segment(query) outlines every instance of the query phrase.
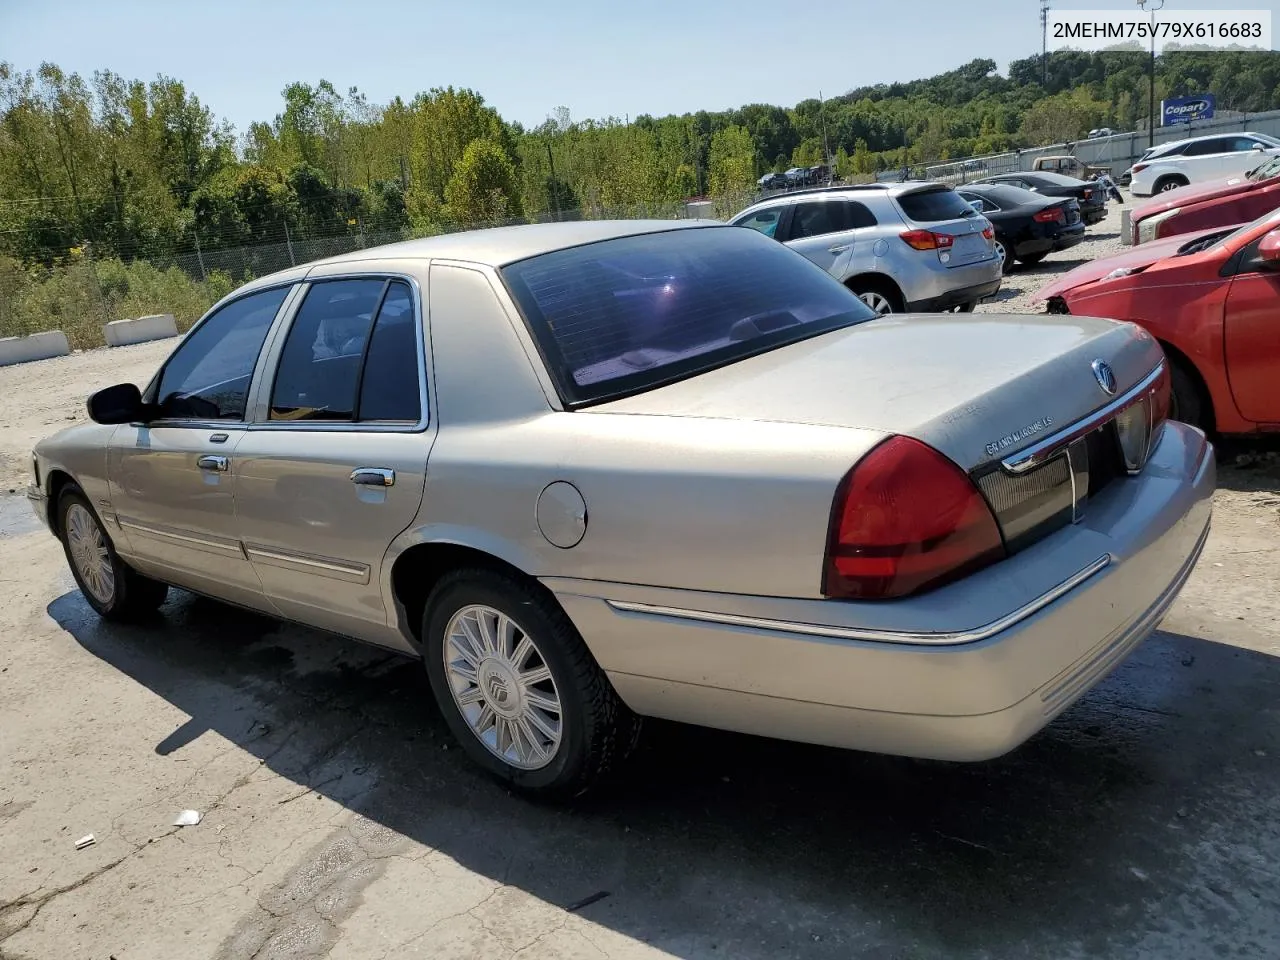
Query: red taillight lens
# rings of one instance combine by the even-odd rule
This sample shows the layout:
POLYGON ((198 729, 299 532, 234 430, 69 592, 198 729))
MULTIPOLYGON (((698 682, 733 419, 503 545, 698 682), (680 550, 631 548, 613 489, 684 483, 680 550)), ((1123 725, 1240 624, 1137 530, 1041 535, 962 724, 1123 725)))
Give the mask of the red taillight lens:
POLYGON ((1141 163, 1137 163, 1132 168, 1131 173, 1135 174, 1140 172, 1148 168, 1150 164, 1141 163))
POLYGON ((902 597, 944 584, 1005 557, 1005 549, 997 523, 982 495, 961 468, 930 447, 910 438, 895 436, 879 445, 857 465, 843 484, 834 507, 822 589, 828 597, 871 600, 902 597))
POLYGON ((948 249, 953 245, 954 239, 951 235, 937 233, 926 230, 913 230, 905 232, 900 235, 905 242, 914 249, 922 251, 948 249))
POLYGON ((982 236, 988 240, 994 240, 995 237, 994 228, 990 225, 982 230, 982 236))
POLYGON ((1087 200, 1091 198, 1094 192, 1090 189, 1084 189, 1083 192, 1083 198, 1087 200))
POLYGON ((1066 223, 1066 217, 1065 212, 1060 208, 1047 208, 1037 212, 1033 216, 1033 220, 1044 223, 1054 222, 1059 223, 1066 223))

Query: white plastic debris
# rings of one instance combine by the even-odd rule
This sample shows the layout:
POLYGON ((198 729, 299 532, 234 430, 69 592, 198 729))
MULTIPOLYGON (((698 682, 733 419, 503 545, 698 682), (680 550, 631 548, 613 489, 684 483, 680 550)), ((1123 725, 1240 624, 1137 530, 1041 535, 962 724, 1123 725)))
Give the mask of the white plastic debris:
POLYGON ((173 826, 193 826, 199 824, 202 818, 202 814, 197 811, 189 809, 180 812, 173 822, 173 826))
POLYGON ((96 837, 92 834, 87 834, 75 842, 75 849, 80 850, 92 845, 96 843, 96 837))

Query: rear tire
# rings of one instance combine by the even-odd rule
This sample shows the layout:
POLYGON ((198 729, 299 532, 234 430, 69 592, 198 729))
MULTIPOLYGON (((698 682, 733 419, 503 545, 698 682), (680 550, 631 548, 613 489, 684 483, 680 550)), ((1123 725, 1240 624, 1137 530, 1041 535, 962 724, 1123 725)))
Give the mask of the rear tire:
POLYGON ((1187 370, 1183 364, 1171 361, 1170 365, 1172 398, 1170 414, 1170 418, 1196 427, 1207 433, 1212 431, 1212 426, 1208 403, 1198 377, 1187 370))
POLYGON ((59 533, 72 574, 85 599, 96 612, 105 619, 116 621, 133 621, 152 613, 167 599, 168 585, 137 573, 120 559, 104 526, 80 488, 68 483, 59 496, 57 512, 59 533))
POLYGON ((888 282, 873 280, 861 280, 850 284, 850 289, 869 307, 881 315, 905 312, 904 302, 899 291, 888 282))
POLYGON ((579 797, 609 775, 637 744, 640 720, 622 702, 566 614, 534 585, 509 574, 482 568, 456 570, 441 579, 428 599, 423 620, 424 660, 431 687, 449 728, 469 757, 490 775, 533 800, 557 802, 579 797))
POLYGON ((1184 178, 1179 176, 1171 176, 1159 179, 1156 183, 1153 190, 1154 193, 1162 193, 1177 189, 1188 185, 1188 181, 1184 178))

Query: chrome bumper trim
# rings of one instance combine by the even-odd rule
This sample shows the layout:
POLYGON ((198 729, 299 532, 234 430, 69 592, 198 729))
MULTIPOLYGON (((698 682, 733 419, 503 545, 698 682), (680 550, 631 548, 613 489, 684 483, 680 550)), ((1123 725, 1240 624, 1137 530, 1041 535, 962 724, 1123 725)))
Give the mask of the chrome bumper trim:
POLYGON ((1076 588, 1109 566, 1112 561, 1111 554, 1104 554, 1045 593, 1001 618, 967 631, 925 632, 890 631, 792 622, 722 613, 693 610, 611 599, 604 601, 613 609, 621 612, 702 622, 720 625, 764 630, 830 639, 920 645, 960 645, 985 640, 1002 632, 1029 618, 1076 588))
POLYGON ((1151 389, 1165 368, 1165 361, 1161 362, 1136 385, 1124 394, 1083 419, 1078 421, 1001 461, 1002 468, 1010 474, 1021 474, 1043 464, 1059 454, 1072 442, 1084 436, 1115 416, 1126 407, 1140 399, 1145 392, 1151 389))

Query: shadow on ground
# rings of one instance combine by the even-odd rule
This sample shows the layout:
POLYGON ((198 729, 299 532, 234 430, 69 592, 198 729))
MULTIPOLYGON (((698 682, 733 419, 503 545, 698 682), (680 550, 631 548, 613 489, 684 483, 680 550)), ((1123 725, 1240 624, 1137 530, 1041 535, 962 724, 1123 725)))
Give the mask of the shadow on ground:
POLYGON ((1280 925, 1280 784, 1278 718, 1280 659, 1192 637, 1161 634, 1144 646, 1120 671, 1037 738, 1010 757, 982 765, 948 765, 842 752, 658 723, 648 726, 638 756, 611 790, 570 810, 530 806, 476 773, 447 736, 418 663, 177 593, 152 625, 104 626, 75 593, 54 600, 48 611, 84 648, 183 710, 191 719, 154 747, 163 756, 210 729, 260 759, 271 769, 475 870, 562 907, 608 891, 580 912, 594 922, 686 958, 1123 956, 1168 944, 1161 956, 1272 955, 1280 925))

